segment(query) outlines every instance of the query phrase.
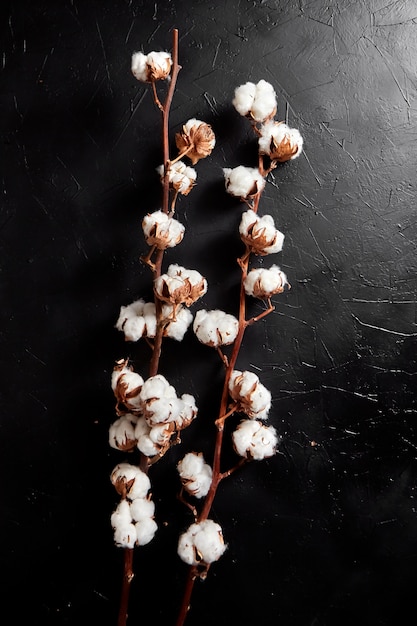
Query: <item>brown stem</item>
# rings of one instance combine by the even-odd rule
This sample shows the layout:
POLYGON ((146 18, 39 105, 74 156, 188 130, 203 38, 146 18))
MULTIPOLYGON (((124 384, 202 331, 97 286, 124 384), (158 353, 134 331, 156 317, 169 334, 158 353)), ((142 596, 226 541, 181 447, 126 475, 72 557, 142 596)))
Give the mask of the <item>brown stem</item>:
MULTIPOLYGON (((163 159, 164 167, 163 192, 163 210, 167 215, 169 211, 169 177, 168 173, 169 161, 169 119, 170 109, 178 75, 181 68, 178 64, 178 29, 173 29, 172 57, 173 61, 170 83, 164 104, 161 104, 157 95, 154 81, 152 86, 155 103, 162 112, 163 117, 162 128, 163 159)), ((124 549, 124 570, 119 611, 118 626, 126 626, 128 613, 128 607, 131 582, 133 578, 133 549, 124 549)), ((149 376, 155 375, 158 371, 162 345, 164 326, 161 322, 162 303, 155 297, 157 325, 157 330, 153 346, 153 350, 149 368, 149 376)), ((160 277, 162 270, 164 250, 157 250, 152 268, 154 278, 160 277)), ((150 458, 140 452, 140 467, 145 473, 149 472, 150 458)))
POLYGON ((176 626, 183 626, 189 610, 190 608, 190 602, 195 580, 198 576, 198 570, 196 566, 190 566, 188 570, 187 579, 185 584, 184 593, 181 605, 176 624, 176 626))

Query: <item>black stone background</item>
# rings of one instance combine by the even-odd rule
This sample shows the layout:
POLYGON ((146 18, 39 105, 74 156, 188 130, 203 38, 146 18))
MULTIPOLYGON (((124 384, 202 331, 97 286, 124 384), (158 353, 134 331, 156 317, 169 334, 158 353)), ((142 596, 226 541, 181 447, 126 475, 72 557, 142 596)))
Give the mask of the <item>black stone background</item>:
MULTIPOLYGON (((348 624, 387 625, 404 623, 407 610, 414 610, 417 556, 416 471, 416 298, 417 280, 415 195, 417 110, 417 6, 415 1, 335 0, 146 2, 122 0, 3 1, 1 35, 1 364, 1 598, 5 623, 43 625, 116 624, 123 552, 113 546, 109 517, 118 500, 109 480, 110 470, 126 457, 108 447, 108 427, 115 418, 110 378, 114 360, 128 356, 145 376, 149 353, 145 344, 126 344, 114 325, 121 305, 151 294, 150 273, 138 260, 145 248, 140 223, 144 214, 160 207, 161 187, 154 169, 161 163, 160 118, 148 90, 130 75, 131 52, 171 49, 173 27, 179 28, 181 69, 171 114, 171 137, 189 117, 211 122, 218 138, 214 153, 196 166, 199 185, 178 203, 178 216, 187 227, 185 242, 167 254, 167 260, 198 269, 208 278, 209 290, 198 306, 236 311, 239 273, 235 260, 243 249, 237 231, 243 206, 224 193, 221 168, 256 164, 256 145, 248 125, 231 106, 235 86, 264 78, 278 91, 278 117, 299 128, 305 139, 305 154, 270 175, 259 213, 270 213, 286 237, 283 252, 262 262, 277 262, 287 274, 293 289, 273 299, 277 310, 247 333, 238 366, 256 372, 274 396, 270 420, 283 438, 278 456, 249 466, 222 484, 211 516, 222 525, 228 549, 194 593, 188 626, 279 624, 293 626, 348 624)), ((186 450, 202 450, 210 461, 222 373, 217 355, 188 333, 182 344, 166 341, 160 369, 180 391, 194 393, 201 413, 177 446, 151 472, 160 530, 152 543, 137 551, 129 624, 174 624, 186 569, 175 553, 178 535, 192 520, 177 498, 176 462, 186 450)), ((263 308, 252 300, 250 310, 254 315, 263 308)), ((226 448, 225 465, 235 459, 226 448)))

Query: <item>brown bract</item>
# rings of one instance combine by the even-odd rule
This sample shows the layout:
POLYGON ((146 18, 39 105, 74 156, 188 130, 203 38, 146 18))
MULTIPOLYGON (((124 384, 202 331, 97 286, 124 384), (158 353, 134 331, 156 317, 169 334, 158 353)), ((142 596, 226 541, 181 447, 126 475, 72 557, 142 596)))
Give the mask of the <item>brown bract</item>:
POLYGON ((158 80, 162 80, 166 79, 169 75, 172 67, 172 60, 168 57, 160 63, 155 63, 153 59, 149 59, 149 55, 148 54, 147 69, 147 76, 148 82, 152 82, 158 80))
POLYGON ((176 145, 180 153, 187 152, 187 155, 193 165, 194 165, 201 159, 210 155, 213 149, 215 142, 215 135, 210 125, 206 123, 202 122, 189 127, 183 126, 182 132, 176 133, 175 138, 176 145))
POLYGON ((158 298, 163 301, 173 305, 185 304, 186 306, 190 306, 204 294, 206 290, 206 284, 204 278, 194 286, 188 278, 182 279, 181 284, 178 285, 178 280, 172 281, 167 277, 162 276, 160 281, 155 286, 155 293, 158 298))
POLYGON ((266 228, 262 226, 257 228, 257 220, 247 228, 247 234, 241 234, 241 238, 242 240, 250 251, 257 255, 264 256, 268 254, 266 249, 274 245, 278 236, 276 232, 273 237, 266 237, 266 228))

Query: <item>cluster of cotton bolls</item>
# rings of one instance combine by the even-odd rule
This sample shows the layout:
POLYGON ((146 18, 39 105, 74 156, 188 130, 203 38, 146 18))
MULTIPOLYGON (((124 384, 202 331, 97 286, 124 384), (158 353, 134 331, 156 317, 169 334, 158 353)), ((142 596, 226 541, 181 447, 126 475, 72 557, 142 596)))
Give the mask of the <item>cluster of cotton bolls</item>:
POLYGON ((112 386, 117 402, 118 419, 109 427, 109 445, 117 450, 130 451, 137 447, 145 456, 152 457, 166 450, 170 445, 173 435, 187 427, 196 418, 198 410, 194 397, 190 394, 184 393, 181 397, 177 396, 176 390, 163 375, 159 374, 149 377, 146 381, 132 370, 131 366, 124 361, 120 361, 115 366, 112 376, 112 386))
POLYGON ((210 519, 204 520, 193 524, 180 536, 178 544, 178 554, 183 561, 189 565, 195 566, 208 565, 218 560, 222 555, 226 549, 221 528, 219 524, 210 519))
POLYGON ((127 463, 121 463, 116 466, 111 474, 111 481, 122 498, 111 516, 111 524, 114 531, 114 540, 117 547, 132 548, 136 545, 145 545, 152 540, 157 529, 157 525, 154 519, 155 506, 149 494, 150 486, 149 477, 139 468, 127 463))
POLYGON ((245 458, 259 460, 270 457, 275 454, 278 443, 277 433, 273 426, 267 426, 262 422, 267 419, 271 405, 271 393, 259 380, 257 375, 249 371, 233 370, 229 380, 229 394, 236 404, 236 410, 245 414, 249 419, 241 421, 232 435, 233 445, 238 455, 245 458))
MULTIPOLYGON (((137 342, 141 337, 146 337, 151 339, 155 337, 157 321, 156 318, 156 306, 154 302, 145 302, 143 299, 139 299, 126 306, 122 306, 115 327, 124 333, 126 341, 137 342)), ((193 319, 193 316, 189 309, 181 305, 176 306, 174 312, 174 306, 163 302, 161 310, 161 322, 164 328, 163 335, 181 342, 185 334, 193 319)))

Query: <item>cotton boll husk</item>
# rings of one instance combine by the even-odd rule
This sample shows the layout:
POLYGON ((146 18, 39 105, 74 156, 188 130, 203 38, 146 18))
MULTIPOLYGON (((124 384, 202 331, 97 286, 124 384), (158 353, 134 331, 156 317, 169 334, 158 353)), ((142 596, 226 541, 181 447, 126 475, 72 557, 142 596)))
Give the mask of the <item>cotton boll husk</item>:
POLYGON ((139 521, 135 523, 135 528, 137 536, 137 543, 139 546, 143 546, 149 543, 153 538, 158 528, 156 523, 154 519, 150 518, 146 518, 139 521))
POLYGON ((136 522, 149 518, 153 518, 155 511, 155 504, 151 499, 147 498, 137 498, 130 503, 130 510, 131 518, 136 522))
POLYGON ((146 496, 150 488, 150 478, 139 468, 128 463, 119 463, 113 470, 111 474, 111 481, 121 495, 130 499, 130 500, 146 496))
POLYGON ((242 85, 241 85, 235 89, 234 96, 232 103, 235 108, 240 115, 245 116, 250 112, 256 93, 256 84, 252 82, 248 82, 242 85))
POLYGON ((271 457, 275 454, 278 443, 278 438, 274 426, 266 426, 255 420, 244 420, 238 426, 232 435, 233 444, 237 454, 245 458, 250 458, 256 460, 260 460, 271 457))
POLYGON ((244 198, 250 197, 263 190, 265 186, 265 180, 262 176, 257 168, 252 168, 240 165, 232 169, 227 167, 223 169, 225 180, 226 191, 235 197, 244 198))
POLYGON ((114 541, 117 547, 133 549, 136 543, 137 539, 137 532, 134 524, 131 523, 126 526, 120 527, 116 527, 114 530, 114 541))
POLYGON ((137 440, 135 434, 135 429, 136 417, 131 414, 120 417, 109 427, 109 445, 115 449, 127 451, 132 449, 136 446, 137 440))

